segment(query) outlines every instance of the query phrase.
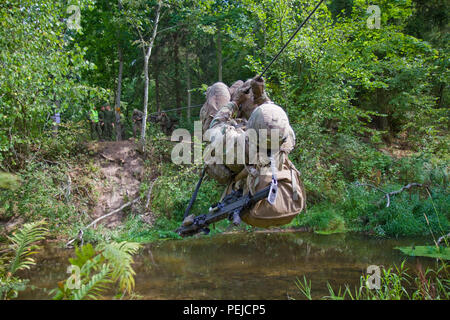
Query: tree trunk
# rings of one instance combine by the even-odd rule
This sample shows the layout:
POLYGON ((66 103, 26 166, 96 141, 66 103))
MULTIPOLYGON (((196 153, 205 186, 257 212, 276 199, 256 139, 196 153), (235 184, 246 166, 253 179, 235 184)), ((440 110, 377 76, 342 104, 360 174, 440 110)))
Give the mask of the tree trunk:
POLYGON ((217 28, 217 41, 218 59, 218 81, 221 82, 222 82, 222 49, 221 36, 221 32, 220 25, 218 25, 217 28))
POLYGON ((262 22, 263 26, 263 45, 264 61, 267 61, 267 37, 266 24, 266 20, 265 18, 262 22))
POLYGON ((141 130, 141 142, 143 148, 146 136, 146 128, 148 112, 148 95, 149 81, 148 60, 148 56, 146 55, 144 59, 144 75, 145 79, 144 86, 144 98, 143 111, 144 115, 143 116, 141 130))
POLYGON ((442 108, 444 105, 444 94, 445 86, 446 85, 442 84, 440 86, 438 102, 438 108, 442 108))
MULTIPOLYGON (((176 105, 176 108, 181 108, 181 96, 180 94, 181 90, 179 66, 180 65, 179 60, 179 45, 178 41, 179 37, 177 32, 174 35, 174 48, 173 55, 175 71, 175 80, 174 84, 176 105)), ((182 110, 178 110, 178 115, 181 119, 182 114, 182 110)))
POLYGON ((142 121, 141 138, 140 140, 141 144, 142 150, 144 150, 146 135, 147 119, 148 113, 147 109, 148 105, 148 98, 149 78, 149 74, 148 65, 155 39, 157 34, 157 30, 159 22, 161 7, 161 1, 158 1, 155 22, 153 29, 153 33, 146 53, 144 59, 144 74, 145 78, 144 91, 144 104, 143 113, 144 113, 142 121))
POLYGON ((191 81, 190 70, 189 57, 189 53, 187 50, 186 55, 186 60, 187 78, 187 118, 189 122, 191 118, 191 81))
POLYGON ((120 106, 121 98, 122 79, 123 71, 123 54, 122 49, 119 44, 118 50, 119 60, 119 67, 118 82, 116 98, 115 114, 116 130, 116 140, 118 141, 122 140, 122 129, 120 119, 121 121, 120 114, 120 110, 121 104, 120 106))
POLYGON ((280 19, 279 27, 280 33, 280 45, 283 46, 284 44, 284 37, 283 30, 282 19, 280 19))
POLYGON ((160 86, 159 67, 158 57, 159 55, 159 51, 158 47, 155 47, 154 60, 154 64, 155 84, 155 97, 156 109, 159 113, 161 111, 160 98, 160 86))

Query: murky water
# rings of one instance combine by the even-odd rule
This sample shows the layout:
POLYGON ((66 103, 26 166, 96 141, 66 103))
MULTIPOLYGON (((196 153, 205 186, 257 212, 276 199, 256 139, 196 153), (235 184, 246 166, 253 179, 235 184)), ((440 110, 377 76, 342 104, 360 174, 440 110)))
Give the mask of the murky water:
MULTIPOLYGON (((286 299, 290 298, 303 299, 295 284, 296 278, 301 278, 305 275, 312 283, 313 297, 318 298, 328 294, 326 283, 330 282, 334 288, 348 284, 352 287, 359 284, 359 278, 369 265, 380 265, 389 266, 400 263, 406 257, 399 251, 393 248, 397 246, 429 243, 424 239, 383 240, 357 235, 346 234, 325 236, 308 233, 253 233, 251 234, 232 234, 173 241, 147 245, 135 260, 136 282, 136 292, 145 299, 286 299)), ((31 284, 39 288, 56 288, 57 282, 68 277, 66 270, 69 258, 74 251, 47 247, 38 257, 38 265, 22 275, 31 279, 31 284)), ((46 299, 50 297, 43 289, 25 291, 19 296, 23 299, 46 299)), ((407 264, 414 269, 418 258, 407 258, 407 264)), ((422 266, 434 264, 432 259, 421 259, 422 266)))

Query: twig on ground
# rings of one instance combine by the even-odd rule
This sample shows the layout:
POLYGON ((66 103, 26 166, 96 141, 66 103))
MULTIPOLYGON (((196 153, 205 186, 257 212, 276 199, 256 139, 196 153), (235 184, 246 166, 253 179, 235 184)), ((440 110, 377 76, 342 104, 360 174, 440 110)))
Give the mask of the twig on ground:
POLYGON ((42 159, 42 161, 43 161, 50 164, 55 165, 60 165, 60 163, 58 162, 53 161, 45 159, 42 159))
POLYGON ((102 153, 99 153, 101 156, 107 160, 114 162, 115 162, 115 160, 107 156, 102 153))
POLYGON ((116 209, 113 211, 98 218, 89 224, 85 229, 89 228, 94 225, 98 222, 108 217, 121 211, 127 207, 139 201, 140 199, 140 197, 137 198, 121 206, 120 208, 116 209))
MULTIPOLYGON (((96 224, 100 221, 117 213, 128 207, 137 202, 140 200, 140 197, 137 198, 123 205, 119 208, 114 210, 111 212, 100 217, 96 219, 87 226, 82 230, 79 231, 78 237, 81 238, 80 241, 83 241, 82 238, 84 231, 96 224)), ((67 247, 75 241, 77 239, 73 239, 67 243, 66 246, 67 247)))
POLYGON ((124 164, 125 161, 122 159, 114 159, 107 156, 102 153, 99 153, 102 157, 109 161, 118 163, 123 164, 124 164))

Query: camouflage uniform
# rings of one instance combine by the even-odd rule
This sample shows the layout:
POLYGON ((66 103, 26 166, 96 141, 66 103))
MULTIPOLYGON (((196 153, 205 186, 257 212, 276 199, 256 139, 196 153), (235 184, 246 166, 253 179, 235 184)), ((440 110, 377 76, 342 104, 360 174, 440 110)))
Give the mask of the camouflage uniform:
POLYGON ((102 108, 98 113, 99 124, 101 135, 99 138, 102 140, 104 139, 105 133, 105 111, 103 106, 102 108))
POLYGON ((141 111, 136 109, 135 108, 132 115, 133 129, 133 137, 136 138, 136 132, 139 132, 139 135, 142 129, 142 123, 144 115, 145 114, 141 111))
POLYGON ((112 139, 113 137, 113 130, 115 119, 115 115, 114 111, 110 110, 106 110, 104 114, 105 114, 104 118, 105 124, 105 134, 104 138, 108 140, 112 139))
POLYGON ((167 114, 163 113, 162 112, 160 122, 161 128, 166 135, 170 135, 173 132, 176 122, 170 118, 167 114))

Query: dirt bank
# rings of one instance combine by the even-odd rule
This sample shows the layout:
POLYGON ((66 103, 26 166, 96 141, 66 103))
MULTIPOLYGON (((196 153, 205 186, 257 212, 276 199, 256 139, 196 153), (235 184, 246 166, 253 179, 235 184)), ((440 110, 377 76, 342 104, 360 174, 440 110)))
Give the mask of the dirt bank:
MULTIPOLYGON (((96 185, 95 190, 99 196, 97 203, 90 213, 93 220, 98 218, 120 207, 126 203, 139 196, 139 189, 144 173, 144 162, 133 140, 124 140, 126 141, 96 142, 90 143, 88 147, 90 154, 94 154, 94 164, 99 167, 101 180, 96 185)), ((123 220, 123 211, 105 219, 101 223, 108 227, 115 227, 123 220)))

